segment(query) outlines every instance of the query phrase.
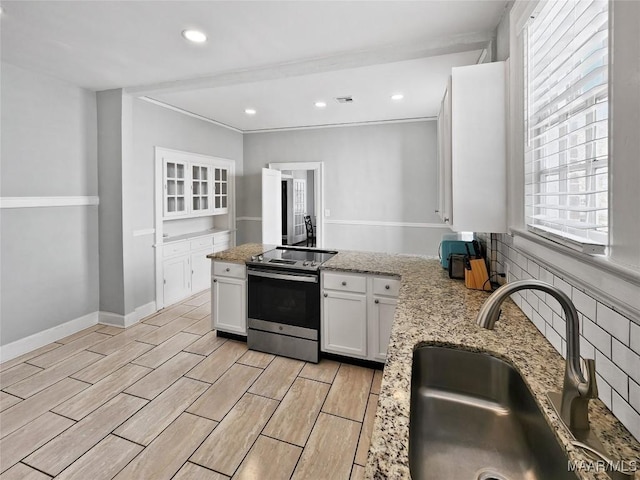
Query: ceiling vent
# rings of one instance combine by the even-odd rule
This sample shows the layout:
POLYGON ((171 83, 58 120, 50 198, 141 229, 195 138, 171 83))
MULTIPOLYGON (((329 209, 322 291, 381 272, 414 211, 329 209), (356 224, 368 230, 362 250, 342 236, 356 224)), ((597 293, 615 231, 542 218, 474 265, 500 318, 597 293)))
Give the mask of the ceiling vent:
POLYGON ((342 97, 336 97, 335 99, 338 103, 345 104, 349 104, 354 102, 352 96, 346 96, 342 97))

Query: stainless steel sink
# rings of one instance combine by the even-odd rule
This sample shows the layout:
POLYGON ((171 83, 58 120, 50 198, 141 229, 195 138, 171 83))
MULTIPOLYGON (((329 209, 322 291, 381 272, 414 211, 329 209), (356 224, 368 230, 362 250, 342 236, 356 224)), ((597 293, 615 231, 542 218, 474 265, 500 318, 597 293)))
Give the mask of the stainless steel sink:
POLYGON ((498 479, 502 480, 575 479, 574 473, 568 471, 568 462, 565 454, 519 373, 507 363, 489 355, 443 347, 425 346, 414 350, 412 372, 409 451, 410 471, 413 480, 429 479, 482 480, 498 479))

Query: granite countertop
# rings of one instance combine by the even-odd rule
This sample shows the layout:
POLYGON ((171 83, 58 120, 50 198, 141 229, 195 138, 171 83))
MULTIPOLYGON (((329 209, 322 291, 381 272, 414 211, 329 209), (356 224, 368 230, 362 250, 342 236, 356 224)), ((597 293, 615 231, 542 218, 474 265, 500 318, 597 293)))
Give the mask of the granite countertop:
MULTIPOLYGON (((365 477, 369 479, 410 479, 408 456, 410 387, 413 350, 419 345, 439 345, 479 352, 487 352, 508 362, 521 373, 560 441, 572 460, 591 461, 582 451, 570 445, 570 438, 547 399, 546 392, 561 391, 565 365, 565 361, 512 301, 508 300, 503 305, 503 313, 494 330, 483 329, 475 324, 477 312, 490 293, 467 289, 462 282, 449 279, 447 273, 436 260, 412 256, 342 251, 324 264, 322 268, 366 273, 400 275, 402 282, 383 377, 365 477)), ((640 460, 640 444, 612 414, 600 400, 591 400, 590 405, 590 417, 592 428, 613 458, 628 460, 640 460)), ((608 479, 607 474, 582 471, 578 477, 584 479, 608 479)))
MULTIPOLYGON (((561 391, 565 362, 552 346, 511 300, 503 304, 503 313, 494 330, 486 330, 476 325, 475 316, 490 293, 467 289, 461 281, 451 280, 437 260, 414 256, 346 251, 341 252, 323 264, 322 269, 400 276, 402 281, 383 377, 365 475, 366 479, 410 479, 408 455, 409 439, 409 418, 411 373, 413 350, 420 345, 440 345, 472 351, 489 353, 506 361, 515 367, 522 375, 571 460, 590 462, 590 457, 570 444, 571 438, 559 421, 546 396, 548 391, 561 391)), ((611 457, 628 461, 640 459, 640 444, 612 414, 600 400, 591 400, 590 405, 590 418, 593 431, 606 447, 611 457)), ((242 263, 252 256, 274 247, 260 244, 248 244, 208 257, 242 263)), ((581 479, 608 479, 607 474, 582 471, 578 473, 581 479)), ((635 477, 640 480, 640 471, 635 477)))

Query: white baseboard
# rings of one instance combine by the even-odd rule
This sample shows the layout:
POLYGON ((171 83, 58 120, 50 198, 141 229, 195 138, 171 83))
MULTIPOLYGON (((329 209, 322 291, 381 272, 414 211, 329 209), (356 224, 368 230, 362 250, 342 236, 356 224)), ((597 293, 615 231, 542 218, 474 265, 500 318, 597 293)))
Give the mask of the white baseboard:
POLYGON ((100 311, 99 314, 99 323, 124 328, 126 328, 136 323, 143 318, 157 311, 156 306, 156 302, 153 301, 137 308, 132 312, 126 315, 116 314, 116 313, 100 311))
POLYGON ((79 331, 97 324, 99 317, 98 312, 93 312, 72 320, 5 345, 0 347, 0 362, 4 362, 56 341, 73 334, 79 331))
POLYGON ((155 300, 150 302, 135 309, 136 318, 136 322, 137 322, 150 315, 158 311, 155 300))

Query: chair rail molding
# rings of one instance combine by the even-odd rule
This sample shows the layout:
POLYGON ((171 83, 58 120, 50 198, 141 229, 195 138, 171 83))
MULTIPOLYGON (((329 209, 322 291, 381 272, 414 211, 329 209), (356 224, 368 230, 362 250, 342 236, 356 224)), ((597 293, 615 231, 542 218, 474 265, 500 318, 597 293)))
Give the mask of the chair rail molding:
POLYGON ((99 205, 99 196, 59 196, 37 197, 30 197, 22 196, 20 197, 0 197, 0 208, 4 209, 15 208, 27 208, 50 207, 83 206, 92 206, 99 205))

